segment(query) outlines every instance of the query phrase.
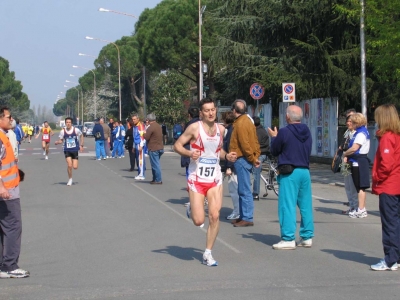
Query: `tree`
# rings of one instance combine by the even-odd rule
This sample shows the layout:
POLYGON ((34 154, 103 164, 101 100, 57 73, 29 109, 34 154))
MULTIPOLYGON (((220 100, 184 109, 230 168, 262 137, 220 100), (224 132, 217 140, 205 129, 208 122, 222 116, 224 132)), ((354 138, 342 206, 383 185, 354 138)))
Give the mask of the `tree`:
MULTIPOLYGON (((337 5, 350 9, 355 9, 355 1, 337 0, 288 1, 260 0, 247 1, 243 0, 215 0, 218 8, 214 10, 212 19, 216 27, 216 43, 212 50, 212 64, 219 70, 218 75, 220 86, 225 85, 230 88, 238 87, 232 91, 237 92, 239 97, 244 97, 251 103, 248 93, 248 89, 253 82, 258 81, 265 87, 268 95, 275 99, 281 98, 281 82, 296 82, 297 98, 302 99, 317 97, 339 96, 340 101, 344 104, 351 102, 359 101, 360 82, 359 77, 360 70, 359 51, 359 16, 345 14, 337 5)), ((369 86, 371 86, 371 79, 368 80, 369 86)))
POLYGON ((158 120, 162 120, 169 124, 176 124, 185 121, 185 117, 186 115, 184 103, 188 99, 190 86, 187 79, 177 72, 173 70, 160 73, 151 80, 150 85, 152 91, 151 102, 149 106, 149 112, 155 113, 158 120))
POLYGON ((23 87, 21 82, 15 79, 15 73, 9 70, 9 63, 5 58, 0 57, 0 105, 4 106, 8 106, 13 109, 14 115, 17 115, 17 112, 22 112, 28 110, 30 105, 30 102, 27 95, 21 91, 23 87))

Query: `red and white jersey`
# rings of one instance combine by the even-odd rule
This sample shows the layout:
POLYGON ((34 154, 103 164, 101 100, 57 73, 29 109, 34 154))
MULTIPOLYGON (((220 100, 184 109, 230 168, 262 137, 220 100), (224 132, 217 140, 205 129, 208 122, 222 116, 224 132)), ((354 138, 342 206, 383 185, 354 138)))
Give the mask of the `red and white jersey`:
POLYGON ((187 180, 202 182, 217 182, 222 181, 222 175, 220 166, 219 162, 220 158, 220 152, 222 148, 223 138, 221 135, 219 127, 217 124, 214 124, 215 133, 212 137, 206 133, 203 126, 203 122, 199 120, 198 125, 199 131, 198 136, 195 142, 190 144, 190 150, 200 150, 200 157, 196 160, 190 159, 190 163, 188 169, 189 176, 187 180))

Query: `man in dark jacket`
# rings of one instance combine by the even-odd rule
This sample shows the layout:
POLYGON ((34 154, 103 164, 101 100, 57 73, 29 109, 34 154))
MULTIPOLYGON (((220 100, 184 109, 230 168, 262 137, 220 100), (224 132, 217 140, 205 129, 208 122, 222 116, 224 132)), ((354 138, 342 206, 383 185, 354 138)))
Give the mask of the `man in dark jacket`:
POLYGON ((260 124, 260 118, 256 116, 256 117, 253 118, 255 127, 256 127, 256 132, 258 140, 260 145, 260 149, 261 153, 258 159, 260 162, 260 166, 258 167, 253 167, 253 174, 254 178, 253 185, 253 199, 255 200, 259 200, 260 186, 260 176, 262 169, 262 164, 270 153, 269 138, 268 134, 264 127, 260 124))
POLYGON ((96 119, 95 124, 93 130, 93 135, 95 139, 95 143, 96 157, 97 160, 101 160, 101 158, 102 156, 104 160, 106 159, 106 155, 104 145, 104 130, 101 124, 100 123, 100 119, 96 119))
POLYGON ((303 116, 302 109, 295 105, 291 105, 287 108, 286 115, 287 126, 277 131, 276 126, 274 129, 268 128, 268 134, 272 137, 271 148, 271 155, 278 156, 278 168, 279 172, 278 179, 279 183, 278 210, 281 234, 281 241, 273 245, 273 249, 282 250, 296 249, 295 235, 296 229, 296 206, 298 206, 301 214, 300 231, 300 239, 296 247, 305 247, 310 248, 312 245, 312 238, 314 235, 314 229, 310 172, 309 171, 309 159, 311 154, 312 144, 312 139, 310 131, 307 125, 300 123, 303 116))

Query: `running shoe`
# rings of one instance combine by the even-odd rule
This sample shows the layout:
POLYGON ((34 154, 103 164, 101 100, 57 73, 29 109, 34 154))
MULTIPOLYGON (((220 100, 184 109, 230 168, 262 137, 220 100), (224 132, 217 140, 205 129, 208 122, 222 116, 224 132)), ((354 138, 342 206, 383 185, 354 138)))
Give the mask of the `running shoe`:
POLYGON ((106 160, 108 158, 104 157, 103 156, 103 160, 106 160))
POLYGON ((384 259, 382 259, 379 263, 370 266, 371 269, 377 271, 385 271, 387 270, 394 271, 398 270, 398 264, 396 263, 394 264, 389 268, 386 263, 384 259))
POLYGON ((205 252, 203 255, 203 261, 202 263, 206 265, 211 267, 212 266, 218 266, 218 262, 213 258, 211 253, 206 254, 205 252))
POLYGON ((137 180, 145 180, 145 178, 146 177, 142 176, 139 175, 134 178, 137 180))
POLYGON ((71 186, 73 182, 72 178, 70 178, 67 184, 67 186, 71 186))
POLYGON ((46 160, 48 160, 48 156, 46 154, 45 159, 46 160))
POLYGON ((46 155, 46 152, 44 150, 43 155, 46 155))
POLYGON ((28 277, 30 276, 30 272, 22 269, 16 269, 12 271, 0 271, 0 278, 23 278, 28 277))

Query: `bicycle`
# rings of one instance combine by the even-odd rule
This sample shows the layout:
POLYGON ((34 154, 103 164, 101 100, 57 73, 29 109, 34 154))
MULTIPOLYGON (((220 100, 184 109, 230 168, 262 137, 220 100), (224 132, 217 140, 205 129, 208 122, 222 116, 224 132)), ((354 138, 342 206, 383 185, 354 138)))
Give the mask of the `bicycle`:
POLYGON ((277 179, 278 173, 276 160, 273 158, 267 157, 266 161, 265 162, 267 166, 265 166, 267 167, 262 169, 262 171, 260 175, 261 180, 264 182, 265 186, 265 194, 263 194, 263 198, 267 196, 269 190, 273 190, 278 197, 279 193, 279 187, 277 179))

